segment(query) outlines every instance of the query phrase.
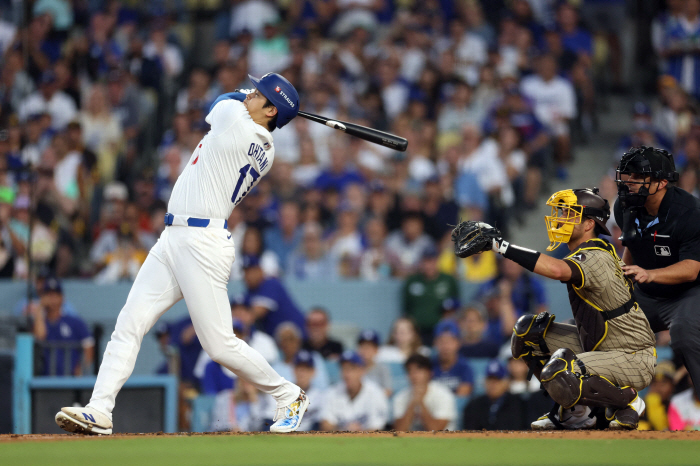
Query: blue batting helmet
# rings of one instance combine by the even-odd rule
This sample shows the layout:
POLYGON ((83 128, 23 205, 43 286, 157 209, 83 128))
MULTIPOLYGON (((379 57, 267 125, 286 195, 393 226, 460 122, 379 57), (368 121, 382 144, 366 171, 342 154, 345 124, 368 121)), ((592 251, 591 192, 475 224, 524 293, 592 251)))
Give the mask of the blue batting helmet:
POLYGON ((278 110, 278 115, 276 124, 277 128, 281 128, 298 115, 299 96, 293 85, 284 77, 276 73, 267 73, 259 79, 248 74, 249 78, 253 84, 278 110))

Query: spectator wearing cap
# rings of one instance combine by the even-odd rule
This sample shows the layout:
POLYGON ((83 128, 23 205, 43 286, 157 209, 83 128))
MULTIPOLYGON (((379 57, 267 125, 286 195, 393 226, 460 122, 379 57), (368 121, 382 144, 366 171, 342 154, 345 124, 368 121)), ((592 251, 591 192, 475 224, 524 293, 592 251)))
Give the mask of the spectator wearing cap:
POLYGON ((415 354, 406 360, 404 365, 410 382, 410 386, 398 392, 393 400, 394 429, 398 431, 417 431, 426 430, 430 431, 453 430, 457 428, 455 424, 457 417, 455 396, 449 388, 431 379, 432 375, 432 368, 430 360, 426 356, 415 354))
POLYGON ((293 361, 294 379, 294 383, 300 387, 307 395, 315 400, 314 407, 310 405, 305 414, 299 430, 304 431, 319 430, 320 426, 322 408, 325 404, 325 391, 315 388, 312 383, 316 373, 315 365, 316 365, 314 354, 312 352, 302 349, 296 355, 293 361))
MULTIPOLYGON (((47 280, 54 277, 51 270, 48 266, 42 266, 35 275, 34 286, 32 291, 33 295, 29 305, 26 297, 22 298, 14 307, 14 315, 19 316, 30 317, 34 305, 38 305, 40 302, 40 298, 47 280)), ((62 315, 78 317, 78 313, 73 303, 64 296, 62 302, 61 311, 62 315)))
POLYGON ((304 341, 303 346, 305 350, 316 352, 320 354, 325 360, 338 360, 343 351, 343 346, 341 342, 333 339, 329 336, 330 321, 328 313, 323 307, 314 307, 306 314, 306 325, 307 337, 304 341))
POLYGON ((363 359, 355 352, 349 350, 342 353, 340 360, 342 381, 331 387, 328 391, 325 404, 321 414, 321 430, 328 431, 352 431, 383 430, 388 421, 389 409, 387 397, 381 387, 371 380, 365 378, 366 367, 363 359))
POLYGON ((496 358, 500 349, 500 344, 486 338, 487 324, 488 317, 485 308, 479 303, 473 303, 466 307, 458 313, 457 320, 460 329, 462 345, 460 349, 460 356, 466 358, 496 358))
POLYGON ((36 340, 47 344, 42 354, 43 369, 42 374, 61 376, 82 375, 84 366, 88 368, 94 357, 94 340, 85 323, 82 319, 76 316, 70 316, 62 314, 63 298, 63 289, 59 280, 53 277, 46 280, 43 287, 39 303, 33 303, 31 307, 33 320, 32 332, 36 340))
POLYGON ((459 299, 459 291, 457 281, 453 276, 440 272, 437 265, 438 252, 436 248, 432 246, 424 249, 418 273, 410 276, 405 280, 402 287, 403 309, 405 315, 414 319, 424 342, 429 343, 432 339, 433 328, 442 317, 442 306, 445 299, 459 299))
POLYGON ((301 242, 297 248, 288 255, 285 272, 288 277, 300 280, 328 281, 337 278, 338 272, 336 263, 327 251, 322 237, 323 233, 322 227, 317 222, 307 222, 301 228, 301 242))
POLYGON ((18 114, 21 122, 24 123, 31 115, 47 113, 51 116, 51 127, 55 130, 63 130, 69 122, 76 118, 77 114, 76 104, 70 96, 64 92, 58 89, 56 74, 51 70, 47 70, 41 76, 39 89, 28 96, 22 101, 18 110, 18 114))
POLYGON ((435 326, 434 339, 434 346, 437 354, 433 361, 433 380, 437 382, 441 383, 451 390, 458 397, 465 397, 471 394, 473 387, 474 379, 473 372, 467 360, 460 356, 460 331, 458 326, 453 320, 443 320, 435 326))
MULTIPOLYGON (((273 367, 281 376, 288 380, 293 380, 294 364, 294 359, 297 354, 302 348, 302 329, 292 322, 283 322, 277 328, 274 335, 275 340, 280 351, 281 358, 273 367)), ((313 387, 320 390, 326 389, 329 384, 329 379, 323 357, 318 353, 314 351, 310 351, 314 361, 316 370, 312 382, 313 387)))
POLYGON ((243 255, 242 260, 244 279, 247 289, 245 304, 251 308, 256 319, 260 323, 262 330, 270 335, 274 335, 278 326, 285 322, 291 322, 297 325, 300 329, 304 328, 305 320, 303 314, 291 298, 280 280, 274 277, 265 277, 260 262, 259 256, 243 255))
POLYGON ((357 348, 357 352, 364 361, 366 369, 366 378, 373 381, 383 388, 387 396, 390 397, 392 393, 392 383, 391 372, 388 366, 382 363, 377 362, 377 358, 380 342, 379 334, 375 331, 370 329, 366 329, 361 332, 358 338, 357 348))
POLYGON ((639 430, 649 430, 662 431, 669 429, 669 422, 668 415, 670 402, 675 388, 675 377, 676 371, 673 362, 669 361, 660 361, 655 368, 655 376, 644 399, 646 407, 645 412, 640 417, 639 430))
POLYGON ((508 372, 504 364, 495 358, 487 365, 485 384, 485 394, 474 398, 464 407, 463 424, 463 430, 523 430, 529 428, 524 401, 516 395, 509 393, 509 381, 508 372))

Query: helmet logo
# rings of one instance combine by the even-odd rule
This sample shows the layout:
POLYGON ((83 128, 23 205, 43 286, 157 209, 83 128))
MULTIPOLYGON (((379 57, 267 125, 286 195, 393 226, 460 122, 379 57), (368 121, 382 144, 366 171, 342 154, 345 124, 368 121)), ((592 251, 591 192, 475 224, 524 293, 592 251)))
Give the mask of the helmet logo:
POLYGON ((278 85, 275 89, 275 91, 279 93, 281 90, 279 86, 278 85))

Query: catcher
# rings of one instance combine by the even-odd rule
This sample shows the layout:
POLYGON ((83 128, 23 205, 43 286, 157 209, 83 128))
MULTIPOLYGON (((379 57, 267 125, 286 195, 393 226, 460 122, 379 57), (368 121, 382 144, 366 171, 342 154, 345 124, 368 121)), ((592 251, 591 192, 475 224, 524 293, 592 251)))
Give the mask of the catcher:
POLYGON ((611 213, 608 201, 599 196, 597 188, 558 191, 546 203, 552 208, 551 215, 545 217, 550 244, 547 250, 552 251, 565 242, 571 253, 562 260, 511 244, 502 238, 499 230, 487 224, 473 221, 461 222, 452 233, 456 255, 463 258, 491 249, 535 273, 566 283, 576 326, 553 322, 555 316, 547 313, 522 316, 515 325, 511 343, 513 358, 524 358, 555 403, 553 410, 531 424, 533 430, 594 428, 597 423, 596 414, 604 414, 611 429, 635 429, 646 405, 637 393, 651 383, 656 360, 655 337, 644 314, 635 301, 633 285, 623 274, 621 261, 610 242, 596 237, 601 234, 611 235, 605 225, 611 213))

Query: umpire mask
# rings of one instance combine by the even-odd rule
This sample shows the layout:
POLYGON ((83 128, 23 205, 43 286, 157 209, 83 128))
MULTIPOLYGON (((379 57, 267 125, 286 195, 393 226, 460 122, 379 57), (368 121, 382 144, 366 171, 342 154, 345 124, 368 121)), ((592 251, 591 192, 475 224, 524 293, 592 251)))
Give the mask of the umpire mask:
POLYGON ((642 207, 650 193, 652 180, 667 180, 671 182, 678 181, 679 174, 675 170, 675 165, 672 155, 665 150, 644 146, 631 149, 623 155, 616 171, 616 181, 618 188, 618 194, 621 205, 623 211, 636 208, 642 207), (639 185, 637 193, 630 189, 630 185, 639 185))
POLYGON ((574 231, 574 227, 582 222, 586 218, 590 218, 595 221, 600 232, 611 235, 605 224, 610 216, 610 208, 607 200, 598 195, 598 188, 583 188, 574 190, 570 189, 556 192, 547 200, 547 205, 552 208, 551 215, 545 217, 548 235, 550 242, 547 251, 555 250, 561 243, 568 243, 574 231))

